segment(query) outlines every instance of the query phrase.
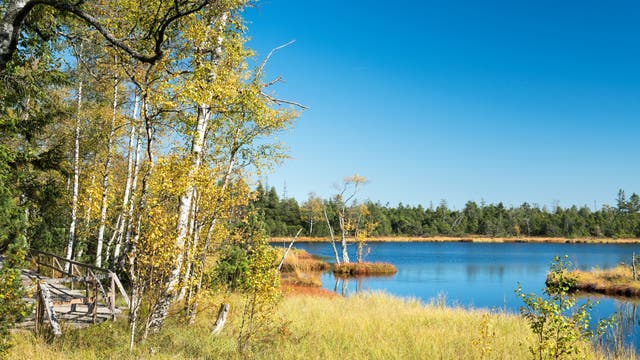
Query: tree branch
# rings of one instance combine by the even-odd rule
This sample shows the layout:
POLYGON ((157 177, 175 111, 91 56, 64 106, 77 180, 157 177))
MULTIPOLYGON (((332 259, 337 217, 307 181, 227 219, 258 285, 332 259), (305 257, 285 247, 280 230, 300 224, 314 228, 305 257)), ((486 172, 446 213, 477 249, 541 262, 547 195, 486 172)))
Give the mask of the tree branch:
POLYGON ((154 39, 151 52, 140 50, 129 44, 124 39, 119 39, 96 18, 81 8, 83 1, 72 3, 61 0, 11 0, 0 23, 0 71, 3 71, 17 49, 17 45, 27 16, 36 5, 45 5, 64 13, 72 14, 100 33, 104 39, 133 58, 144 63, 154 64, 164 56, 163 46, 166 39, 166 33, 169 27, 179 19, 197 12, 216 1, 214 0, 199 0, 187 9, 183 9, 189 1, 175 1, 164 16, 158 20, 157 27, 149 30, 148 36, 154 39))

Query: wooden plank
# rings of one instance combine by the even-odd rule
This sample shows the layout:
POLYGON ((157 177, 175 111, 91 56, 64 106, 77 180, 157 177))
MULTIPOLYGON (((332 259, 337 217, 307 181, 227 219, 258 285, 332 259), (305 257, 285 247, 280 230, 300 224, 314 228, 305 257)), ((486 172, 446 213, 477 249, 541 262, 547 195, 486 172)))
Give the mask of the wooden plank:
POLYGON ((111 272, 113 278, 115 283, 120 291, 120 292, 124 299, 126 303, 129 308, 131 307, 130 302, 130 300, 125 290, 118 277, 115 273, 111 272))
POLYGON ((115 320, 116 316, 115 308, 116 294, 116 287, 114 278, 115 274, 114 273, 110 273, 110 277, 109 300, 109 309, 112 315, 112 320, 115 320))
POLYGON ((93 309, 92 307, 93 313, 93 317, 92 315, 93 320, 93 324, 97 324, 97 319, 98 299, 98 287, 99 281, 95 280, 94 278, 93 287, 93 309))
POLYGON ((60 336, 62 334, 61 327, 58 321, 53 304, 48 287, 47 287, 46 283, 39 284, 41 298, 50 323, 52 327, 53 334, 56 336, 60 336))
POLYGON ((52 260, 52 261, 57 268, 57 270, 60 270, 60 272, 64 272, 64 268, 60 263, 57 258, 54 257, 52 260))
MULTIPOLYGON (((101 282, 100 281, 93 272, 94 271, 90 270, 89 271, 93 278, 94 284, 95 289, 100 291, 100 293, 105 301, 105 302, 108 301, 108 298, 105 290, 101 282)), ((97 293, 96 295, 96 302, 97 300, 97 293)))
POLYGON ((54 300, 53 303, 55 307, 66 306, 74 304, 85 304, 87 300, 83 297, 84 298, 77 298, 69 300, 54 300))
MULTIPOLYGON (((81 277, 68 277, 62 278, 48 279, 47 282, 51 284, 58 284, 72 282, 87 282, 92 280, 94 276, 83 276, 81 277)), ((109 275, 96 274, 95 277, 100 280, 103 280, 109 278, 109 275)))
MULTIPOLYGON (((55 266, 44 263, 40 263, 39 261, 38 265, 41 266, 43 266, 52 269, 54 273, 51 275, 55 275, 55 272, 58 272, 65 275, 72 276, 72 274, 59 269, 55 266)), ((38 271, 39 273, 39 270, 38 271)))
POLYGON ((76 264, 80 266, 81 267, 89 268, 94 270, 103 272, 108 273, 109 271, 108 269, 102 268, 88 264, 83 263, 72 260, 68 260, 60 256, 53 254, 45 252, 32 249, 31 248, 31 252, 37 254, 35 255, 41 254, 47 256, 53 257, 63 261, 68 262, 72 264, 76 264))

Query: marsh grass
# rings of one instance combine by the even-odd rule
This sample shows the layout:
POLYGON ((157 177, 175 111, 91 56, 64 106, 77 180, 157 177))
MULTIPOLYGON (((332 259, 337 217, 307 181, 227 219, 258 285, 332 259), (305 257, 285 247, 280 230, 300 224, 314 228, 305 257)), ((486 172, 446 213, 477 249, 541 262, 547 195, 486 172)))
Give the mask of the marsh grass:
MULTIPOLYGON (((526 321, 517 315, 424 304, 416 300, 398 298, 382 293, 346 297, 323 298, 308 296, 293 296, 285 298, 279 309, 282 327, 280 332, 249 357, 259 359, 482 359, 525 359, 531 357, 528 350, 534 338, 526 321)), ((237 336, 243 303, 240 297, 232 296, 224 299, 216 298, 210 300, 194 325, 184 325, 173 320, 168 322, 162 332, 137 345, 133 353, 128 352, 127 344, 126 319, 112 323, 108 322, 83 330, 69 330, 62 337, 49 344, 29 333, 21 333, 15 336, 16 347, 9 352, 9 359, 237 359, 244 357, 237 353, 237 336), (218 304, 223 300, 232 303, 228 324, 220 336, 212 337, 210 331, 218 304)), ((585 344, 587 358, 600 358, 585 344)))
MULTIPOLYGON (((600 269, 596 268, 589 271, 584 271, 576 270, 572 271, 568 274, 573 280, 572 290, 578 290, 589 293, 598 293, 608 295, 614 295, 630 297, 640 297, 640 281, 633 280, 632 270, 629 266, 621 264, 613 268, 607 269, 600 269)), ((555 280, 551 274, 547 278, 548 283, 553 284, 555 280)))
MULTIPOLYGON (((317 257, 310 254, 304 250, 300 249, 293 249, 287 254, 281 270, 283 272, 320 272, 330 270, 330 265, 326 262, 317 257)), ((278 259, 281 259, 284 252, 281 248, 278 248, 280 254, 278 259)))
POLYGON ((346 263, 334 265, 333 270, 334 274, 339 277, 362 276, 377 276, 392 275, 396 273, 397 271, 396 267, 391 263, 375 262, 358 262, 354 263, 346 263))

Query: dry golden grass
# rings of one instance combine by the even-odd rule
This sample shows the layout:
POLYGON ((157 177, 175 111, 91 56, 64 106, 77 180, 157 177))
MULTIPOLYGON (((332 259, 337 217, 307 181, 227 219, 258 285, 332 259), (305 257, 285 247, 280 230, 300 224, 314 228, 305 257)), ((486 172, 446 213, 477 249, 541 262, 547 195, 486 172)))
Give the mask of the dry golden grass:
MULTIPOLYGON (((529 243, 627 243, 640 243, 640 238, 597 238, 593 237, 579 238, 547 237, 492 237, 476 235, 466 235, 458 237, 442 236, 425 237, 411 236, 392 236, 367 238, 367 242, 459 242, 492 243, 524 242, 529 243)), ((299 237, 298 242, 329 242, 330 238, 316 237, 299 237)), ((287 239, 277 237, 273 237, 269 241, 278 242, 287 241, 287 239)))
POLYGON ((358 262, 354 263, 346 263, 334 265, 333 270, 334 274, 339 277, 364 276, 382 276, 395 274, 397 270, 393 264, 380 262, 358 262))
MULTIPOLYGON (((640 297, 640 281, 633 280, 632 271, 630 267, 625 265, 621 265, 610 269, 594 269, 590 271, 582 271, 576 270, 569 273, 576 281, 575 289, 585 292, 594 293, 599 293, 609 295, 614 295, 630 297, 640 297)), ((549 281, 554 281, 550 277, 549 281)))
MULTIPOLYGON (((286 257, 282 267, 282 272, 293 272, 297 271, 304 272, 312 272, 325 271, 329 270, 330 266, 328 263, 310 254, 302 249, 291 249, 286 257)), ((282 253, 284 253, 284 249, 277 249, 282 253)), ((277 258, 281 259, 282 255, 277 258)))
MULTIPOLYGON (((385 294, 378 293, 353 296, 346 298, 338 297, 328 298, 294 295, 285 298, 279 309, 279 316, 286 328, 249 357, 257 359, 521 359, 530 358, 529 348, 534 338, 525 320, 515 315, 424 304, 416 300, 398 298, 385 294)), ((16 345, 8 355, 8 359, 244 359, 246 356, 237 353, 237 337, 244 303, 241 297, 234 295, 224 298, 213 298, 204 303, 205 308, 193 326, 169 320, 161 332, 138 344, 133 353, 129 353, 126 319, 113 323, 109 322, 83 330, 68 330, 61 338, 49 343, 28 333, 21 333, 14 337, 16 345), (227 325, 219 336, 212 336, 210 332, 220 301, 232 303, 227 325)), ((579 359, 602 359, 586 343, 579 359)))
POLYGON ((281 286, 286 286, 290 285, 312 287, 321 287, 322 285, 320 274, 319 272, 302 272, 297 270, 293 272, 282 272, 280 278, 281 282, 281 286))

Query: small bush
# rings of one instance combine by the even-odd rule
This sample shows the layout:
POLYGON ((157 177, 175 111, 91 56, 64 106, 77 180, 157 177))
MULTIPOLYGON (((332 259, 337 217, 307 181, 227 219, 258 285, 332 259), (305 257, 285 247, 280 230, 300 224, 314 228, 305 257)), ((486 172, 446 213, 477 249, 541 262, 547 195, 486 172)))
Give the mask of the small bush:
POLYGON ((378 262, 373 263, 367 262, 357 262, 355 263, 346 263, 335 265, 333 271, 336 276, 341 276, 345 277, 354 276, 361 276, 392 275, 398 272, 394 264, 378 262))
POLYGON ((601 321, 596 328, 592 329, 589 323, 592 305, 589 301, 581 305, 577 305, 576 298, 569 296, 569 291, 575 287, 575 278, 570 275, 570 270, 573 266, 566 255, 564 258, 556 257, 551 267, 551 277, 553 281, 547 282, 547 286, 544 290, 545 296, 541 297, 534 294, 524 294, 520 286, 516 289, 517 294, 521 297, 525 305, 520 311, 528 321, 536 339, 536 343, 529 348, 533 358, 538 360, 549 359, 566 359, 581 358, 585 343, 592 339, 595 334, 600 335, 612 320, 601 321))

